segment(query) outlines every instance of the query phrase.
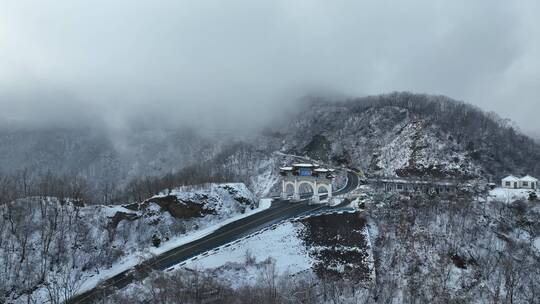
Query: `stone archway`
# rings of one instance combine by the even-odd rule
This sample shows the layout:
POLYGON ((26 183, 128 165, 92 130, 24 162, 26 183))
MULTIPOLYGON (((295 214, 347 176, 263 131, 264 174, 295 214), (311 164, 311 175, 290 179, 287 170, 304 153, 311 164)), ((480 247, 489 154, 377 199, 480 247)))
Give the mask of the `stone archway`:
POLYGON ((280 174, 282 177, 281 198, 284 200, 299 201, 311 198, 311 201, 315 203, 319 203, 319 188, 322 193, 327 194, 328 198, 332 198, 332 181, 334 177, 331 169, 320 168, 319 165, 309 164, 293 164, 292 166, 280 168, 280 174), (292 194, 292 198, 290 197, 291 193, 291 188, 293 188, 292 194))
POLYGON ((330 198, 331 196, 332 190, 331 185, 325 184, 319 184, 318 187, 317 193, 320 195, 328 194, 330 198))
POLYGON ((283 187, 283 199, 286 199, 293 196, 297 192, 296 190, 295 183, 293 182, 284 182, 283 187))
POLYGON ((333 194, 332 184, 330 183, 320 183, 316 186, 318 187, 317 192, 320 199, 321 194, 322 195, 327 195, 326 199, 330 200, 331 198, 332 200, 332 192, 333 194))
POLYGON ((317 190, 318 190, 317 183, 312 181, 300 181, 298 184, 298 194, 299 192, 298 198, 301 199, 301 195, 310 194, 309 197, 312 201, 318 203, 319 201, 319 196, 317 190), (308 192, 302 193, 301 191, 306 189, 307 188, 311 190, 312 191, 308 192))
POLYGON ((317 193, 317 191, 315 183, 314 183, 310 181, 300 181, 298 184, 298 193, 302 195, 303 194, 313 194, 317 193))

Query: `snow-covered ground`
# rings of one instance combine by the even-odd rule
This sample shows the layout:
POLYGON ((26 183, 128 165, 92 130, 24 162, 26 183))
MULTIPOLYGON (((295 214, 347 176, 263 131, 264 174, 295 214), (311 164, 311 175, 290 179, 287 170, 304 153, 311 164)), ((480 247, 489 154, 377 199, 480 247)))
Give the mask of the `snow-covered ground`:
MULTIPOLYGON (((489 197, 491 200, 498 201, 506 203, 511 203, 518 200, 526 200, 529 198, 529 194, 534 190, 526 189, 513 189, 503 188, 499 187, 489 191, 489 197)), ((540 192, 537 191, 538 196, 540 196, 540 192)))
MULTIPOLYGON (((303 272, 315 273, 316 269, 320 270, 322 266, 330 269, 339 271, 351 266, 350 261, 346 264, 343 259, 343 255, 356 254, 366 252, 362 259, 353 258, 355 264, 362 265, 360 269, 374 269, 374 264, 368 227, 363 225, 354 215, 341 215, 333 214, 305 218, 302 220, 288 221, 251 235, 238 241, 233 242, 207 254, 203 254, 178 265, 171 267, 169 271, 187 269, 206 270, 213 271, 222 279, 234 286, 250 285, 256 283, 256 276, 260 275, 259 264, 271 260, 274 264, 277 275, 292 275, 303 272), (347 221, 353 221, 362 228, 358 231, 342 233, 341 217, 347 217, 347 221), (323 236, 324 242, 313 241, 313 234, 320 234, 309 229, 323 229, 333 237, 327 239, 323 236), (321 221, 332 221, 327 229, 317 224, 321 221), (339 257, 334 256, 330 251, 339 257)), ((365 277, 374 278, 374 272, 370 271, 365 277)))
POLYGON ((175 237, 168 241, 163 245, 159 247, 150 247, 143 250, 127 256, 117 263, 113 264, 111 268, 102 271, 97 275, 90 275, 81 285, 78 292, 81 293, 95 287, 100 282, 116 275, 131 268, 145 260, 147 260, 155 256, 166 252, 172 249, 191 242, 206 236, 212 233, 218 229, 230 223, 252 215, 267 209, 271 206, 271 199, 262 199, 259 204, 259 207, 252 210, 248 209, 244 214, 240 214, 206 228, 191 232, 181 236, 175 237))
MULTIPOLYGON (((261 268, 268 263, 273 263, 277 274, 281 276, 310 270, 314 262, 302 240, 299 236, 305 227, 299 222, 286 222, 269 229, 267 229, 227 245, 222 246, 208 255, 202 254, 178 265, 169 268, 165 274, 170 275, 189 269, 200 271, 211 271, 213 275, 226 282, 228 286, 235 288, 243 286, 256 284, 261 274, 261 268)), ((133 283, 118 293, 122 294, 134 294, 145 289, 151 278, 147 278, 143 281, 133 283)))
POLYGON ((540 237, 538 237, 534 239, 533 244, 533 245, 540 254, 540 237))
POLYGON ((208 184, 203 186, 178 189, 151 198, 142 203, 123 206, 112 206, 96 205, 81 207, 53 198, 31 198, 17 201, 0 208, 0 214, 12 218, 15 225, 12 229, 0 231, 3 245, 0 249, 0 291, 6 302, 19 303, 36 301, 59 301, 93 287, 100 281, 132 267, 143 260, 211 233, 226 224, 269 208, 271 200, 263 200, 257 205, 254 196, 244 184, 208 184), (14 257, 24 256, 24 268, 19 267, 14 257), (153 246, 153 238, 159 238, 161 242, 158 247, 153 246), (26 238, 26 242, 20 242, 21 238, 26 238))
POLYGON ((195 261, 188 262, 183 266, 194 268, 218 268, 230 262, 243 263, 246 257, 246 253, 253 255, 258 262, 271 258, 275 260, 278 272, 282 273, 287 272, 294 273, 302 271, 310 268, 313 262, 312 258, 309 257, 308 252, 302 241, 298 236, 303 226, 298 222, 287 222, 278 226, 274 229, 270 229, 252 237, 243 240, 230 247, 222 248, 219 252, 206 257, 202 257, 195 261))

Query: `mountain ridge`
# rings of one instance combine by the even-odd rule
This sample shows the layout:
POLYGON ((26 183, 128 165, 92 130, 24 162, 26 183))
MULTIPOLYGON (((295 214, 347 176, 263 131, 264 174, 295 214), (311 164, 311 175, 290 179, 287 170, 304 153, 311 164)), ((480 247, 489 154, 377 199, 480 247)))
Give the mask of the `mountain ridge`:
MULTIPOLYGON (((482 175, 497 178, 511 171, 540 173, 540 146, 528 137, 515 131, 506 121, 491 113, 487 113, 476 107, 441 96, 414 94, 405 92, 365 97, 332 103, 317 100, 308 111, 291 125, 296 128, 286 140, 288 142, 299 142, 299 146, 305 146, 306 141, 294 135, 301 129, 308 133, 307 139, 324 134, 331 138, 334 145, 332 153, 337 157, 342 152, 347 159, 352 153, 357 162, 350 165, 368 168, 367 172, 378 175, 373 165, 379 163, 373 159, 386 153, 390 155, 383 162, 390 162, 397 157, 392 151, 392 145, 398 146, 409 141, 411 152, 407 163, 416 161, 415 156, 424 153, 424 161, 432 153, 449 164, 456 161, 460 166, 470 164, 477 168, 464 168, 466 175, 482 175), (460 159, 447 159, 447 153, 453 154, 460 159), (334 117, 342 117, 343 123, 339 123, 334 117), (427 150, 431 153, 425 153, 421 150, 427 150), (402 131, 405 136, 399 136, 402 131), (528 156, 522 155, 528 151, 528 156), (359 149, 362 153, 355 153, 359 149)), ((445 164, 428 160, 423 168, 445 164)), ((383 172, 387 175, 392 175, 392 169, 408 169, 405 164, 399 168, 391 168, 383 172)), ((293 150, 297 149, 292 143, 287 148, 293 150)), ((410 166, 411 172, 420 167, 410 166)), ((447 176, 451 172, 440 172, 447 176)), ((420 170, 419 174, 426 173, 420 170)))
POLYGON ((168 130, 155 130, 128 132, 120 141, 109 136, 106 132, 86 129, 60 129, 48 130, 0 131, 0 153, 4 156, 0 162, 0 175, 21 177, 24 169, 30 171, 31 179, 37 181, 48 172, 69 177, 76 176, 87 183, 86 187, 91 196, 90 201, 106 203, 117 200, 124 201, 134 186, 171 177, 165 188, 162 181, 138 197, 143 197, 168 187, 211 180, 244 182, 259 196, 264 195, 268 187, 257 189, 259 181, 268 180, 282 160, 272 154, 277 151, 310 156, 323 162, 360 168, 368 175, 410 177, 496 180, 506 174, 523 174, 540 175, 540 144, 513 128, 512 124, 493 113, 484 112, 480 108, 443 96, 395 92, 388 94, 337 100, 318 98, 307 99, 297 110, 279 118, 289 123, 275 124, 249 138, 237 136, 214 136, 196 131, 168 130))

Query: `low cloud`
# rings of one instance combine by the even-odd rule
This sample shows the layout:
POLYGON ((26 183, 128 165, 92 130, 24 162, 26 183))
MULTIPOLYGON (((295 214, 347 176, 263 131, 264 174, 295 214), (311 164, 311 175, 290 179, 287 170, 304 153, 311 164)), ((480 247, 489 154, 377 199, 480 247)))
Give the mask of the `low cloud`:
POLYGON ((290 107, 295 99, 310 92, 334 92, 351 96, 357 96, 403 90, 446 95, 472 103, 515 120, 526 131, 539 131, 535 109, 539 107, 540 67, 540 23, 537 18, 540 8, 536 1, 503 2, 481 1, 416 1, 404 3, 392 1, 227 1, 202 1, 142 0, 122 1, 20 0, 3 3, 0 18, 0 116, 2 122, 39 125, 54 124, 103 124, 119 128, 139 119, 158 126, 163 124, 243 128, 259 125, 290 107))

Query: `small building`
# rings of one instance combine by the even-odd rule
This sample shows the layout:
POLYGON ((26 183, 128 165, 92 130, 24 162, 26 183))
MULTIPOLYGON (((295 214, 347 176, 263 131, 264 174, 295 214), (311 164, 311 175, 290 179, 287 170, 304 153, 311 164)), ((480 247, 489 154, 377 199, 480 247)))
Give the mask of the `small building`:
POLYGON ((528 175, 525 175, 527 176, 521 178, 520 181, 520 185, 522 189, 537 189, 538 185, 538 179, 528 175))
POLYGON ((382 189, 386 191, 391 191, 401 193, 427 193, 448 194, 452 194, 457 192, 457 183, 450 181, 438 181, 416 180, 410 180, 391 178, 382 178, 380 179, 371 179, 370 182, 374 187, 378 189, 382 189))
POLYGON ((538 179, 535 178, 529 175, 527 175, 523 177, 511 175, 508 176, 502 179, 502 186, 503 188, 514 189, 537 189, 538 187, 538 179))
POLYGON ((502 179, 502 187, 505 188, 518 189, 520 186, 520 178, 513 175, 510 175, 502 179))

